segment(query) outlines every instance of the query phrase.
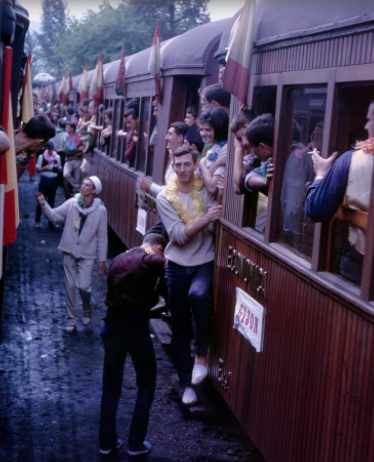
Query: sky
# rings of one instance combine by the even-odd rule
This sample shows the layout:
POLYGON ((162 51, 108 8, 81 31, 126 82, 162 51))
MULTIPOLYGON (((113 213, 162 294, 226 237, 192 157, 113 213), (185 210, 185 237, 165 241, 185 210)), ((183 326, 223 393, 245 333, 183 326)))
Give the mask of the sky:
MULTIPOLYGON (((208 10, 211 15, 211 20, 214 21, 233 16, 244 4, 244 0, 210 0, 208 4, 208 10)), ((90 9, 96 11, 98 10, 102 0, 67 0, 69 14, 79 19, 83 17, 86 11, 90 9)), ((19 0, 19 3, 28 10, 30 19, 32 23, 31 28, 35 29, 36 23, 40 22, 40 18, 42 11, 41 5, 43 0, 19 0)), ((110 3, 115 7, 119 4, 118 0, 110 0, 110 3)))

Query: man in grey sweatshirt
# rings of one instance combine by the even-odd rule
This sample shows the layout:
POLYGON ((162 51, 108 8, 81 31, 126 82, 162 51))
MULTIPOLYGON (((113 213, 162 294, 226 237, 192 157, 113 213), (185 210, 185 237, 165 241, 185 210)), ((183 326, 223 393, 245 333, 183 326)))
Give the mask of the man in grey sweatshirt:
POLYGON ((105 264, 107 253, 107 211, 100 199, 94 196, 102 191, 102 184, 98 177, 92 176, 83 180, 79 194, 65 202, 59 207, 52 209, 45 200, 41 193, 37 193, 37 201, 41 206, 43 212, 50 222, 64 222, 64 229, 59 248, 63 253, 63 262, 66 292, 67 325, 65 330, 69 333, 75 333, 78 316, 75 305, 76 297, 76 288, 78 288, 82 299, 83 307, 83 316, 82 321, 85 326, 91 322, 91 278, 95 258, 97 257, 99 262, 99 274, 103 275, 105 271, 105 264))

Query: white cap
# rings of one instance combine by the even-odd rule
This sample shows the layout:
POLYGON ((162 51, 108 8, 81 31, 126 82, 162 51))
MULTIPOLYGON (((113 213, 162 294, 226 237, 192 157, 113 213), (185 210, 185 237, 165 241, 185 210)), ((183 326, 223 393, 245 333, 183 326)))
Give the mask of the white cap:
POLYGON ((102 190, 102 184, 100 180, 97 176, 90 176, 89 178, 92 182, 96 190, 96 194, 99 194, 102 190))

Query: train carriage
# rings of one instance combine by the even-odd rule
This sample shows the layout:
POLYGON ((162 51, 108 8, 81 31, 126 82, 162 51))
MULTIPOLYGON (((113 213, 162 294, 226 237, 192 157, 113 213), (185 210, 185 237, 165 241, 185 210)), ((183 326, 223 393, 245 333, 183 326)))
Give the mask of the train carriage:
MULTIPOLYGON (((293 0, 261 0, 256 6, 256 28, 248 103, 258 114, 271 113, 275 115, 274 176, 267 197, 258 193, 236 196, 233 183, 234 145, 230 135, 224 199, 224 216, 217 231, 213 331, 209 369, 211 381, 269 462, 374 460, 374 420, 373 326, 374 196, 373 192, 368 213, 341 208, 330 223, 313 223, 303 210, 307 189, 314 179, 310 150, 317 145, 325 158, 336 150, 341 153, 353 149, 357 141, 364 140, 367 109, 374 96, 374 15, 371 1, 315 0, 311 5, 293 0), (340 264, 351 228, 366 236, 362 280, 354 283, 343 277, 340 264), (294 160, 298 156, 303 158, 301 167, 294 160)), ((104 179, 103 199, 108 209, 110 226, 128 247, 139 244, 142 236, 135 230, 139 206, 147 210, 148 228, 158 219, 154 198, 146 196, 140 201, 136 194, 136 178, 142 174, 162 185, 167 158, 164 138, 170 122, 183 119, 186 106, 198 103, 197 89, 218 80, 219 65, 223 65, 235 18, 202 26, 163 43, 161 55, 162 64, 163 98, 157 121, 158 137, 154 152, 145 144, 154 126, 151 109, 154 96, 154 82, 147 70, 149 49, 126 59, 126 99, 140 98, 140 133, 147 133, 139 142, 135 163, 129 164, 123 156, 125 146, 114 135, 105 153, 97 146, 90 159, 91 171, 104 179)), ((113 131, 121 129, 125 99, 115 93, 115 82, 119 64, 117 60, 105 66, 105 106, 114 108, 113 131)), ((233 97, 230 112, 232 117, 239 109, 239 102, 233 97)))
MULTIPOLYGON (((258 195, 236 196, 232 180, 234 153, 230 148, 223 218, 218 236, 215 282, 214 329, 210 360, 210 373, 214 384, 268 461, 370 461, 374 456, 373 294, 373 193, 368 214, 340 208, 332 223, 314 224, 302 211, 307 187, 313 181, 311 161, 298 171, 293 163, 293 142, 295 121, 299 129, 299 142, 306 148, 319 127, 322 154, 326 157, 336 150, 342 153, 353 148, 356 142, 368 138, 364 129, 368 107, 374 96, 374 16, 371 2, 316 1, 308 5, 304 2, 264 0, 258 3, 256 13, 256 35, 252 64, 252 77, 249 91, 251 107, 260 114, 270 112, 275 114, 275 173, 267 200, 266 226, 258 227, 263 201, 258 195), (361 283, 352 283, 340 275, 339 262, 351 227, 367 235, 361 283), (259 353, 233 324, 261 336, 262 348, 259 353), (254 302, 261 306, 261 314, 265 313, 263 330, 257 325, 254 302), (237 290, 241 289, 251 297, 239 308, 237 290), (297 208, 297 219, 292 213, 297 208)), ((234 99, 231 111, 235 113, 240 104, 234 99)))

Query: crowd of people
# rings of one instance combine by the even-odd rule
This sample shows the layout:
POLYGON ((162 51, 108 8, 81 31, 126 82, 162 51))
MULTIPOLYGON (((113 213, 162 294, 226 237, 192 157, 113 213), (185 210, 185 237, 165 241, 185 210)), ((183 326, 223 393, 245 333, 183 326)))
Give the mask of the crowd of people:
MULTIPOLYGON (((149 453, 151 445, 145 441, 149 413, 155 392, 156 370, 154 352, 148 329, 150 310, 164 297, 170 310, 172 323, 172 347, 184 404, 190 407, 198 402, 196 386, 207 377, 212 315, 212 291, 215 254, 215 228, 222 215, 220 197, 223 193, 227 162, 227 143, 229 129, 234 137, 233 186, 237 194, 258 194, 256 229, 263 231, 266 225, 268 187, 273 178, 274 118, 272 114, 257 115, 251 108, 243 108, 229 120, 230 95, 218 83, 200 90, 201 113, 194 105, 187 108, 184 121, 174 121, 170 125, 165 138, 167 162, 163 185, 156 184, 144 176, 138 176, 137 187, 155 196, 160 220, 145 233, 142 245, 118 256, 111 263, 108 274, 107 313, 101 334, 105 351, 100 427, 100 452, 107 455, 124 443, 117 436, 115 421, 123 376, 123 368, 127 353, 131 356, 136 370, 138 391, 129 438, 129 455, 149 453)), ((124 157, 131 164, 136 156, 139 136, 143 136, 143 143, 155 147, 158 134, 156 123, 149 137, 139 133, 139 101, 135 99, 127 103, 124 113, 124 129, 114 133, 112 129, 113 111, 102 107, 97 109, 93 101, 85 100, 75 109, 67 107, 64 117, 57 117, 55 108, 47 114, 38 114, 16 135, 17 165, 20 177, 28 164, 31 153, 40 151, 37 161, 40 180, 35 221, 35 227, 40 227, 42 211, 52 228, 62 222, 64 228, 59 248, 63 253, 63 265, 66 288, 67 332, 73 334, 80 316, 76 308, 76 288, 80 292, 83 308, 82 322, 85 327, 91 322, 91 277, 95 259, 99 261, 99 274, 104 275, 107 249, 107 213, 104 205, 97 196, 104 186, 96 175, 84 177, 85 167, 84 152, 90 149, 97 132, 101 146, 107 146, 114 136, 126 139, 124 157), (61 175, 68 184, 66 202, 54 209, 55 196, 61 175), (98 111, 102 126, 96 121, 98 111)), ((315 221, 329 221, 342 202, 357 203, 354 191, 350 189, 349 177, 363 178, 360 205, 362 210, 368 207, 367 198, 371 188, 371 176, 365 173, 365 145, 358 151, 347 153, 333 164, 336 154, 325 160, 320 155, 323 124, 317 124, 309 146, 301 146, 298 142, 297 125, 295 121, 292 152, 299 160, 304 155, 313 162, 316 172, 302 185, 311 184, 306 197, 306 213, 315 221)), ((352 281, 359 280, 366 237, 352 230, 343 275, 352 281)), ((374 111, 372 103, 369 108, 367 130, 371 139, 374 135, 373 128, 374 111)), ((6 134, 0 131, 0 151, 8 149, 6 134)), ((302 213, 303 198, 296 201, 298 209, 295 213, 302 213)), ((286 186, 281 199, 288 206, 286 186)), ((157 120, 158 106, 155 102, 152 113, 157 120)))

